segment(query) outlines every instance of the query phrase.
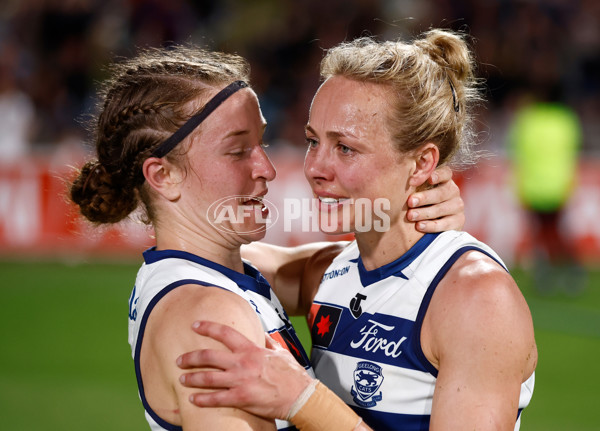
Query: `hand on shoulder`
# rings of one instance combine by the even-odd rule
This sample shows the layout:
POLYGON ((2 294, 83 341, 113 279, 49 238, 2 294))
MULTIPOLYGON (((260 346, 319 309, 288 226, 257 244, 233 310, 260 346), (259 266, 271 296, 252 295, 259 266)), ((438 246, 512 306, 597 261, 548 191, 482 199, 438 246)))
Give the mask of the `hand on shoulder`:
POLYGON ((201 348, 221 352, 230 351, 226 345, 209 337, 201 336, 192 331, 192 324, 199 319, 212 320, 236 329, 251 341, 261 347, 265 345, 264 331, 256 313, 246 301, 238 295, 217 287, 191 284, 178 287, 161 299, 155 307, 149 318, 144 339, 141 364, 153 364, 146 371, 142 370, 144 385, 149 401, 154 400, 157 411, 169 410, 178 412, 174 421, 187 429, 195 429, 197 423, 208 428, 214 426, 220 429, 274 429, 273 422, 235 409, 199 409, 190 402, 190 397, 195 391, 180 384, 179 379, 182 371, 176 365, 176 358, 183 353, 201 348), (168 409, 160 408, 169 405, 168 409))

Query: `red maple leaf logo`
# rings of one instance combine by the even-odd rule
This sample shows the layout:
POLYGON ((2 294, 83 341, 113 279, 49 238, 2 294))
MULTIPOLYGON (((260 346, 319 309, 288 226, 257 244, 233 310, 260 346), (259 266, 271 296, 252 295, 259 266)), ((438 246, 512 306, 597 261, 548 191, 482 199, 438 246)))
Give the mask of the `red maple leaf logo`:
POLYGON ((320 321, 315 325, 318 327, 318 335, 323 336, 330 331, 329 330, 329 329, 333 322, 329 320, 331 319, 329 315, 326 316, 321 316, 321 317, 320 321))

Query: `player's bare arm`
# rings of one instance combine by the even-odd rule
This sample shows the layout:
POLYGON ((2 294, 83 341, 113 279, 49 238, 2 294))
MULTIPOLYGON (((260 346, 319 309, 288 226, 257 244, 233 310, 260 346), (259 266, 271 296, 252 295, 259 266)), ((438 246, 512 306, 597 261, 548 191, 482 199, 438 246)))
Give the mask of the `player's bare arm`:
POLYGON ((200 350, 184 354, 177 359, 177 365, 183 369, 194 371, 181 375, 181 382, 184 386, 192 388, 218 388, 213 392, 197 392, 190 398, 192 403, 201 407, 213 407, 234 406, 265 418, 277 418, 291 420, 303 431, 328 431, 332 429, 352 431, 371 431, 342 400, 311 377, 296 361, 291 354, 267 336, 265 348, 258 346, 230 327, 212 322, 205 321, 194 324, 193 328, 198 334, 220 340, 230 351, 211 350, 200 350), (198 368, 215 368, 218 371, 198 371, 198 368))
POLYGON ((253 343, 264 346, 264 333, 256 314, 245 300, 234 294, 218 288, 195 285, 187 285, 176 288, 162 299, 153 310, 148 321, 143 342, 140 362, 146 398, 154 411, 163 419, 186 430, 216 429, 223 430, 276 430, 274 422, 234 408, 197 408, 190 403, 189 398, 195 391, 181 385, 179 381, 181 370, 175 365, 176 358, 182 353, 199 347, 220 351, 228 351, 227 347, 220 341, 198 335, 189 330, 195 319, 202 318, 210 319, 239 330, 253 343))
POLYGON ((288 315, 303 315, 305 307, 302 303, 301 292, 301 284, 306 265, 312 260, 315 254, 328 249, 335 248, 342 249, 348 242, 324 242, 310 243, 294 247, 284 247, 260 242, 256 242, 242 246, 241 251, 243 258, 248 260, 257 267, 270 284, 288 315))
POLYGON ((478 252, 470 252, 461 257, 438 286, 424 320, 421 337, 424 353, 429 360, 439 371, 434 394, 430 427, 431 431, 472 429, 483 430, 513 430, 517 419, 519 395, 522 383, 532 375, 537 363, 537 351, 534 338, 532 319, 527 305, 520 291, 508 273, 491 259, 478 252))
POLYGON ((182 369, 193 370, 199 368, 212 368, 216 370, 183 374, 180 381, 186 386, 200 388, 222 388, 227 390, 195 393, 191 399, 193 403, 199 406, 221 407, 234 405, 240 408, 245 408, 259 416, 273 418, 286 418, 292 404, 312 380, 304 368, 294 359, 292 355, 266 334, 264 334, 266 349, 260 347, 230 327, 212 322, 203 321, 194 323, 193 328, 196 333, 219 341, 227 347, 228 351, 216 350, 199 350, 185 354, 178 358, 177 363, 182 369))
POLYGON ((302 315, 307 316, 324 274, 326 270, 335 258, 348 244, 347 242, 332 243, 328 247, 323 248, 317 252, 307 261, 302 274, 301 281, 301 287, 299 307, 302 315))

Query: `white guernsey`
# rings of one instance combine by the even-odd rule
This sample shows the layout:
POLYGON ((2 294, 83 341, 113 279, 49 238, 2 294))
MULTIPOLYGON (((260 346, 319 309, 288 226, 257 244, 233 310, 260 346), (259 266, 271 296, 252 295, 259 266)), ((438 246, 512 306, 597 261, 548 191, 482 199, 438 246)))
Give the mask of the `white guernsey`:
MULTIPOLYGON (((356 242, 352 243, 337 256, 325 272, 309 316, 313 345, 312 360, 316 376, 330 388, 360 415, 374 430, 428 430, 434 389, 438 370, 426 359, 420 344, 421 326, 431 298, 439 282, 457 259, 468 250, 477 250, 487 255, 505 267, 499 257, 487 246, 464 232, 449 231, 441 234, 427 234, 400 258, 380 268, 370 271, 364 268, 356 242)), ((533 375, 522 384, 515 430, 519 429, 521 410, 530 403, 535 379, 533 375)))

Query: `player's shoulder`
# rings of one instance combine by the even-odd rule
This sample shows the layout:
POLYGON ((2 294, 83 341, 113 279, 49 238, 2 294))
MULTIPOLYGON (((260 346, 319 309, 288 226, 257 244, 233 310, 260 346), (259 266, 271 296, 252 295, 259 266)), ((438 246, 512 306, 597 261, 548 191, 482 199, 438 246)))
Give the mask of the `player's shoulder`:
POLYGON ((459 302, 467 306, 471 304, 484 305, 488 302, 501 303, 514 301, 516 297, 522 296, 516 283, 508 271, 496 260, 484 252, 477 250, 470 250, 461 255, 455 262, 441 281, 436 292, 440 296, 444 296, 446 301, 450 301, 450 303, 459 302))
POLYGON ((259 341, 263 339, 263 329, 257 314, 247 301, 236 293, 216 286, 192 284, 185 284, 173 290, 160 300, 152 312, 154 322, 160 322, 160 325, 153 325, 154 330, 151 335, 159 342, 173 338, 179 338, 184 345, 187 338, 196 339, 191 330, 192 325, 195 321, 202 320, 213 321, 234 327, 252 340, 259 341))
POLYGON ((444 337, 452 338, 475 331, 479 334, 488 334, 492 336, 499 331, 521 331, 532 326, 531 315, 527 303, 515 281, 506 269, 487 254, 473 249, 465 253, 455 262, 446 275, 440 282, 432 298, 428 313, 433 329, 444 337))
POLYGON ((524 361, 524 376, 529 376, 535 366, 536 351, 532 317, 527 303, 515 281, 504 267, 488 255, 473 249, 461 256, 444 277, 433 294, 424 325, 425 335, 424 348, 432 363, 439 364, 440 358, 472 352, 473 357, 488 357, 480 349, 487 350, 491 353, 502 351, 507 355, 506 360, 513 360, 516 356, 524 361), (477 350, 481 355, 473 355, 477 350))

